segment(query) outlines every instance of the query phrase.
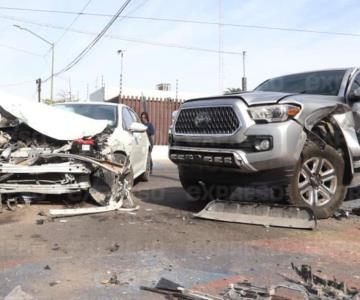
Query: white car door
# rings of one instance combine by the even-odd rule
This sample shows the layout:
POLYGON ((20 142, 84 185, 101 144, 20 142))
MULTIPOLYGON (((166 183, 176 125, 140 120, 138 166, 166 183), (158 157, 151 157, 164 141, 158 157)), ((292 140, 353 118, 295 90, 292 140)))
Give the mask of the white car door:
MULTIPOLYGON (((139 164, 139 175, 145 172, 146 171, 147 159, 148 155, 149 147, 150 146, 148 137, 146 131, 142 132, 138 132, 134 133, 135 136, 137 141, 136 146, 137 147, 136 152, 137 160, 139 164)), ((141 122, 139 117, 138 116, 133 110, 129 108, 129 111, 132 116, 134 122, 141 122)))
POLYGON ((145 170, 147 155, 146 146, 145 148, 146 142, 147 137, 146 133, 135 132, 131 132, 129 129, 132 123, 138 121, 134 112, 127 107, 123 107, 122 112, 123 126, 128 136, 129 149, 130 161, 132 165, 135 178, 142 174, 145 170))

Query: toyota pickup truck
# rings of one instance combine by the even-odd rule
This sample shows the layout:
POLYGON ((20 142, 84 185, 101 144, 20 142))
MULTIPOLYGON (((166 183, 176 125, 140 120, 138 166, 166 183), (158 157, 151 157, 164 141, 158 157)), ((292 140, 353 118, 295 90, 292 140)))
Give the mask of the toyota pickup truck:
POLYGON ((291 204, 300 207, 310 207, 317 218, 326 218, 332 216, 344 200, 348 188, 360 185, 360 68, 345 68, 307 72, 283 76, 267 80, 252 91, 206 98, 194 99, 184 102, 176 114, 169 135, 169 158, 178 166, 180 181, 185 190, 195 199, 227 199, 235 187, 254 186, 266 186, 279 188, 291 204))

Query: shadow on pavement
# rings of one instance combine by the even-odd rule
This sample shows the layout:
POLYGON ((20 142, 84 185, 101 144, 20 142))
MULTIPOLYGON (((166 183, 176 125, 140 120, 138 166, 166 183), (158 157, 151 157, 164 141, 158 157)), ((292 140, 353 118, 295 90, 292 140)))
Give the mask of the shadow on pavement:
POLYGON ((145 203, 153 204, 168 207, 175 209, 192 212, 197 212, 205 207, 205 205, 208 203, 194 200, 189 196, 185 192, 181 187, 168 187, 166 188, 158 188, 146 190, 138 191, 134 192, 135 196, 145 203))

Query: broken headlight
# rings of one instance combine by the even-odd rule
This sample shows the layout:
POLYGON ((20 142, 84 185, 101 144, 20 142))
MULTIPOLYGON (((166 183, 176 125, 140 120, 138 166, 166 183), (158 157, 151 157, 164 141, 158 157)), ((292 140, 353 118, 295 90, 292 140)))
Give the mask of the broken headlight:
POLYGON ((73 141, 71 151, 74 154, 78 154, 91 155, 94 149, 95 143, 93 139, 78 139, 73 141))
POLYGON ((253 120, 261 122, 261 121, 270 123, 273 122, 282 122, 288 120, 289 117, 294 117, 300 112, 301 108, 295 105, 285 104, 280 104, 278 105, 272 105, 260 106, 250 107, 248 111, 253 120))

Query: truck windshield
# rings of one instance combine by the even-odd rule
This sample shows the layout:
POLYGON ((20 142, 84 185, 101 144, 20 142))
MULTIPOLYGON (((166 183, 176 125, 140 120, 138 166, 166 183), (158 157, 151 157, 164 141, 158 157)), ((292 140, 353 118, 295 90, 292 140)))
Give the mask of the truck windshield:
POLYGON ((321 71, 304 73, 298 74, 288 75, 267 80, 256 88, 255 91, 281 92, 292 93, 314 94, 321 95, 338 95, 346 70, 330 70, 326 71, 321 71))
POLYGON ((98 120, 104 120, 108 121, 108 125, 111 127, 115 127, 117 124, 117 106, 96 104, 60 104, 55 106, 90 118, 98 120))

